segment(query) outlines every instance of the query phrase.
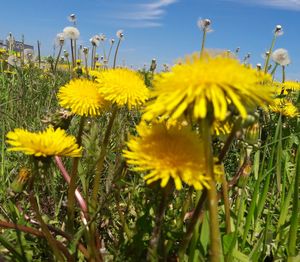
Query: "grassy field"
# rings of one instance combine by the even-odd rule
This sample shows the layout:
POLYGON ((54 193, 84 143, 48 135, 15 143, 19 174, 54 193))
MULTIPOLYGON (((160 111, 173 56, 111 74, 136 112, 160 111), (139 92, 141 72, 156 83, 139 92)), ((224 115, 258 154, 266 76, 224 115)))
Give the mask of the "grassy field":
MULTIPOLYGON (((212 54, 204 50, 208 21, 203 20, 203 40, 202 51, 178 65, 158 71, 154 59, 150 68, 136 71, 116 67, 118 50, 122 43, 123 32, 118 32, 116 43, 110 43, 110 55, 102 61, 97 60, 96 52, 99 39, 95 38, 90 50, 82 48, 80 61, 75 53, 62 52, 62 45, 69 45, 66 34, 59 39, 60 52, 57 57, 35 58, 1 49, 0 60, 1 169, 0 183, 0 261, 243 261, 300 261, 299 193, 300 179, 300 125, 299 121, 300 83, 285 79, 286 63, 272 56, 278 28, 274 32, 273 43, 264 63, 253 70, 246 60, 238 61, 239 52, 212 54), (30 134, 44 130, 50 126, 74 138, 70 143, 61 135, 51 136, 44 133, 39 137, 30 134), (277 82, 272 76, 277 72, 283 72, 283 79, 277 82), (72 144, 81 150, 79 157, 68 147, 72 144), (16 132, 21 128, 27 131, 26 135, 16 132), (13 56, 15 63, 8 63, 13 56), (61 53, 65 59, 61 61, 61 53)), ((73 49, 76 39, 70 36, 73 49)))

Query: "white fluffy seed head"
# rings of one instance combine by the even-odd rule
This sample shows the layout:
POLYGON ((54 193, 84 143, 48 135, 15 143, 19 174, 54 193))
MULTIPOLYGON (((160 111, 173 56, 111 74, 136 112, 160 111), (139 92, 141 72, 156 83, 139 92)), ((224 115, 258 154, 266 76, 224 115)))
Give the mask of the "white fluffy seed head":
POLYGON ((282 66, 285 66, 291 63, 288 53, 288 51, 286 49, 280 48, 278 49, 276 49, 271 55, 272 60, 278 64, 282 66))
POLYGON ((20 59, 19 59, 14 55, 10 55, 7 59, 7 63, 12 66, 19 67, 21 66, 21 62, 20 59))
POLYGON ((90 40, 91 44, 94 46, 98 46, 100 42, 101 39, 99 35, 97 35, 93 36, 90 40))
POLYGON ((69 26, 70 27, 65 27, 63 30, 63 31, 65 38, 69 39, 76 40, 79 38, 80 34, 79 30, 75 27, 69 26))
POLYGON ((65 37, 64 33, 62 31, 60 34, 59 32, 56 36, 56 37, 55 41, 57 46, 62 46, 64 45, 65 37))
POLYGON ((116 36, 120 39, 122 39, 124 37, 124 33, 123 30, 119 30, 116 32, 116 36))
POLYGON ((212 30, 210 26, 211 26, 211 20, 206 18, 207 19, 203 19, 199 18, 197 22, 198 27, 202 30, 206 32, 212 32, 212 30))
POLYGON ((106 40, 106 38, 105 34, 100 34, 99 38, 100 36, 100 41, 102 41, 102 42, 106 40))

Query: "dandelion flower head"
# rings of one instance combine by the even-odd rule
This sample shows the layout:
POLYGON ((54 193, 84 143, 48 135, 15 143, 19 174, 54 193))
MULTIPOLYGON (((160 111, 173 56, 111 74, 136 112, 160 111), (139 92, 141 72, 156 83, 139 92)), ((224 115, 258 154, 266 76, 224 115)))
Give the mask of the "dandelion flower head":
POLYGON ((116 32, 116 36, 120 39, 122 39, 124 37, 124 33, 123 30, 119 30, 116 32))
POLYGON ((269 109, 273 112, 292 118, 298 116, 299 114, 297 107, 291 102, 285 99, 275 98, 273 104, 269 105, 269 109))
POLYGON ((276 49, 271 55, 271 59, 272 57, 273 61, 282 66, 285 66, 291 63, 287 50, 282 48, 278 48, 280 49, 276 49))
POLYGON ((90 40, 90 41, 93 46, 99 46, 100 40, 101 42, 101 37, 98 35, 94 35, 90 40))
POLYGON ((71 110, 75 114, 82 116, 98 116, 106 109, 107 103, 103 97, 98 91, 98 86, 96 82, 85 79, 76 79, 71 81, 64 86, 60 88, 57 96, 59 101, 59 104, 63 107, 71 110))
POLYGON ((79 38, 80 34, 79 30, 76 27, 70 26, 63 28, 63 31, 65 38, 73 40, 77 40, 79 38))
POLYGON ((175 65, 170 72, 165 72, 157 76, 154 82, 154 90, 152 93, 152 97, 157 99, 151 101, 145 110, 144 119, 149 120, 155 119, 160 116, 163 119, 176 119, 183 115, 188 109, 196 119, 205 118, 210 115, 217 120, 223 121, 226 117, 230 107, 234 107, 244 119, 247 117, 247 112, 256 106, 261 105, 268 101, 271 101, 272 90, 267 87, 262 87, 261 80, 269 80, 269 76, 259 73, 255 70, 240 64, 236 59, 223 55, 212 57, 205 53, 201 59, 198 54, 187 58, 186 62, 179 65, 175 65))
POLYGON ((211 179, 203 174, 204 169, 203 164, 202 145, 201 141, 196 134, 192 132, 189 128, 181 125, 168 127, 168 129, 164 123, 156 123, 150 126, 142 122, 137 128, 139 136, 138 137, 134 137, 127 143, 129 150, 124 150, 124 155, 128 163, 134 166, 134 171, 145 171, 149 173, 144 178, 147 182, 149 184, 155 181, 160 180, 161 187, 165 187, 168 183, 170 179, 173 179, 176 189, 180 190, 182 187, 182 182, 192 186, 196 189, 209 188, 207 180, 211 179))
POLYGON ((51 125, 46 130, 41 132, 35 133, 22 129, 15 129, 14 131, 10 131, 7 135, 7 143, 11 145, 8 151, 21 151, 28 155, 32 155, 38 157, 57 156, 61 156, 80 157, 81 155, 82 148, 76 144, 76 140, 74 136, 70 136, 66 134, 65 130, 59 128, 55 130, 51 125))
POLYGON ((97 76, 96 80, 99 84, 99 92, 108 100, 120 106, 126 105, 130 108, 134 106, 140 105, 145 102, 149 95, 149 91, 145 84, 143 79, 135 72, 131 70, 119 68, 120 69, 114 69, 103 71, 99 74, 97 76))

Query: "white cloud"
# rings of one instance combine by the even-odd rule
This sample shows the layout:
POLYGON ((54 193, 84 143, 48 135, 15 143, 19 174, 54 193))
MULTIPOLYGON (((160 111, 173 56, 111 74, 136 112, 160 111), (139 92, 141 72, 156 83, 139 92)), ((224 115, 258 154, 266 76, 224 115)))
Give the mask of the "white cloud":
POLYGON ((254 0, 250 1, 246 0, 234 0, 232 1, 248 4, 254 4, 268 6, 282 9, 295 10, 300 11, 300 0, 254 0))
POLYGON ((163 17, 166 13, 166 8, 171 5, 177 2, 179 0, 159 0, 153 1, 146 3, 137 3, 130 6, 130 10, 122 10, 122 13, 117 14, 117 18, 124 21, 125 24, 130 27, 158 27, 163 25, 161 21, 163 17))

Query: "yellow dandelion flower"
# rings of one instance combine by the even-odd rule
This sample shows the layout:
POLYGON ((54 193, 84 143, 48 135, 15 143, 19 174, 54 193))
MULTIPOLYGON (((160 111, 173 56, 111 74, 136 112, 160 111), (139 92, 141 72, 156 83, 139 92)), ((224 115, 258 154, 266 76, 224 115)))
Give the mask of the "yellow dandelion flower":
POLYGON ((294 91, 299 90, 300 90, 300 83, 295 81, 286 81, 286 82, 281 84, 283 88, 284 87, 286 89, 290 89, 294 91))
POLYGON ((275 87, 275 94, 284 95, 285 95, 289 94, 290 91, 295 91, 300 90, 300 83, 295 81, 287 81, 283 83, 279 82, 272 82, 267 85, 274 87, 275 87))
POLYGON ((227 121, 223 122, 219 121, 214 121, 213 124, 212 129, 214 134, 218 136, 221 135, 228 135, 232 130, 233 124, 227 121))
POLYGON ((74 136, 68 136, 65 131, 59 128, 55 130, 51 125, 45 131, 34 133, 28 131, 23 129, 15 129, 14 131, 10 131, 7 135, 7 143, 13 146, 7 150, 10 151, 22 151, 28 155, 33 155, 37 157, 57 156, 61 156, 80 157, 81 155, 82 148, 76 144, 76 140, 74 136))
MULTIPOLYGON (((88 72, 89 76, 90 76, 95 79, 100 77, 101 75, 101 71, 97 70, 88 70, 88 72)), ((85 74, 86 72, 86 70, 84 69, 85 74)))
POLYGON ((282 99, 276 98, 272 104, 270 106, 269 104, 269 109, 273 112, 289 117, 295 117, 299 115, 299 113, 297 107, 293 105, 293 103, 285 99, 282 99))
POLYGON ((107 103, 104 99, 102 95, 98 91, 98 86, 95 82, 85 79, 76 79, 69 82, 69 83, 62 87, 60 89, 57 96, 59 101, 59 104, 63 107, 71 110, 75 114, 82 116, 96 116, 101 114, 106 107, 107 103))
POLYGON ((243 118, 247 118, 247 112, 249 108, 264 104, 264 101, 271 101, 271 89, 260 86, 262 81, 270 78, 253 69, 243 66, 235 59, 224 56, 211 57, 207 53, 203 58, 199 58, 199 55, 195 55, 188 58, 185 63, 179 65, 175 65, 170 72, 165 72, 156 77, 154 83, 154 90, 152 95, 157 100, 153 100, 146 109, 143 119, 150 120, 159 116, 165 119, 178 119, 187 109, 191 109, 192 113, 195 118, 205 118, 209 113, 216 119, 221 121, 225 119, 228 111, 228 106, 234 106, 243 118))
POLYGON ((134 165, 134 171, 145 171, 149 172, 144 178, 148 184, 161 179, 160 187, 165 187, 171 178, 173 179, 176 189, 180 190, 182 187, 182 181, 198 190, 203 189, 203 187, 209 188, 208 180, 211 178, 205 175, 202 152, 203 146, 198 136, 187 127, 181 126, 171 126, 167 128, 164 123, 156 123, 151 126, 147 126, 144 122, 137 127, 139 137, 134 137, 127 143, 129 150, 124 150, 123 153, 129 164, 134 165))
POLYGON ((99 91, 106 99, 115 103, 120 106, 126 105, 130 108, 134 106, 140 105, 145 102, 149 95, 149 91, 145 85, 143 79, 135 72, 131 70, 127 69, 112 69, 110 70, 102 71, 100 75, 95 80, 99 83, 99 91))

